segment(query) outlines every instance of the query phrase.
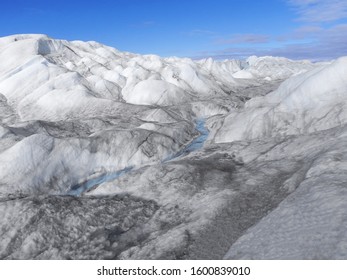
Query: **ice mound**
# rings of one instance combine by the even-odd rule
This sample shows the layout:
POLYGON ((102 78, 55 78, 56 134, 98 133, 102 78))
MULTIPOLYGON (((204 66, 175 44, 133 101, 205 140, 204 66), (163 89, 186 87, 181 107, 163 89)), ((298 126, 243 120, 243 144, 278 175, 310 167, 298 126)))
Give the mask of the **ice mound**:
POLYGON ((305 73, 295 75, 282 83, 278 89, 263 97, 256 97, 245 103, 245 108, 239 112, 234 112, 226 117, 223 125, 215 137, 215 142, 227 142, 245 139, 249 139, 274 136, 279 135, 286 135, 308 133, 320 130, 328 129, 346 123, 347 119, 346 101, 347 93, 347 57, 342 57, 330 64, 320 66, 305 73))
POLYGON ((125 96, 123 94, 123 98, 129 103, 137 104, 142 105, 159 105, 163 106, 174 105, 186 102, 190 99, 188 95, 181 89, 175 85, 161 80, 145 80, 136 84, 133 90, 125 96))
POLYGON ((94 42, 56 40, 44 35, 28 34, 0 38, 0 215, 0 259, 206 259, 239 258, 279 259, 292 258, 346 258, 346 215, 347 125, 346 121, 347 57, 325 63, 313 63, 273 57, 251 57, 245 60, 232 60, 217 61, 210 59, 195 60, 175 57, 162 58, 155 55, 142 55, 125 52, 94 42))

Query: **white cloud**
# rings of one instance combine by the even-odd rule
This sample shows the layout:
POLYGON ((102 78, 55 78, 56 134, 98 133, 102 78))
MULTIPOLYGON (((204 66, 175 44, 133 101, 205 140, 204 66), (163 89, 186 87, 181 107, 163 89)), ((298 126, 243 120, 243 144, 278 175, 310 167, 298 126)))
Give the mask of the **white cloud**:
POLYGON ((342 34, 347 34, 347 24, 341 24, 325 29, 321 29, 317 27, 304 27, 296 30, 298 34, 310 36, 310 42, 294 43, 290 40, 285 44, 276 47, 268 48, 256 46, 257 47, 250 47, 245 48, 239 47, 235 47, 203 53, 196 57, 197 58, 211 57, 218 59, 245 58, 252 55, 263 56, 267 55, 276 56, 281 56, 293 59, 309 59, 314 61, 335 59, 335 58, 347 55, 347 36, 343 36, 342 34))
POLYGON ((313 25, 308 25, 306 26, 302 26, 296 29, 294 33, 304 36, 308 34, 315 34, 315 33, 323 31, 323 28, 319 26, 313 25))
POLYGON ((298 20, 308 22, 330 22, 335 21, 341 19, 347 18, 347 0, 287 0, 288 4, 293 7, 298 15, 298 20))
POLYGON ((212 31, 203 29, 195 29, 193 30, 192 30, 188 32, 183 32, 184 35, 187 35, 192 37, 205 36, 211 36, 216 35, 216 33, 212 31))
POLYGON ((347 0, 286 0, 297 13, 297 20, 302 21, 302 25, 294 30, 290 32, 274 36, 259 34, 236 34, 230 37, 215 40, 214 43, 229 46, 227 48, 201 53, 197 57, 201 58, 210 56, 217 59, 238 58, 244 58, 252 55, 265 56, 263 55, 282 56, 293 59, 328 60, 347 55, 347 0))
POLYGON ((243 43, 250 44, 254 44, 265 43, 269 42, 270 38, 270 36, 261 34, 235 34, 235 35, 228 39, 219 39, 217 42, 217 44, 245 44, 243 43))

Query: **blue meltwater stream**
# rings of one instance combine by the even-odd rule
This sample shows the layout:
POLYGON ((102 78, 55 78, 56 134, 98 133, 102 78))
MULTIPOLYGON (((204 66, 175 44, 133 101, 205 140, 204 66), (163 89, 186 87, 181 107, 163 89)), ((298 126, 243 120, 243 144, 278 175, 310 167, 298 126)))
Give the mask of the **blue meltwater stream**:
MULTIPOLYGON (((114 172, 106 173, 94 178, 88 180, 82 183, 77 184, 72 187, 66 195, 79 196, 86 191, 96 186, 106 182, 110 182, 127 173, 133 169, 134 167, 131 166, 114 172)), ((182 156, 184 156, 190 153, 200 149, 203 147, 204 143, 207 139, 209 132, 205 126, 205 119, 197 119, 195 128, 199 131, 200 135, 193 140, 186 146, 175 154, 164 159, 163 162, 166 162, 182 156)))
POLYGON ((163 160, 163 162, 166 162, 182 156, 184 156, 192 152, 200 149, 203 147, 204 143, 207 139, 209 132, 205 126, 205 119, 197 119, 195 128, 199 131, 200 135, 191 142, 181 150, 179 151, 175 154, 168 157, 163 160))

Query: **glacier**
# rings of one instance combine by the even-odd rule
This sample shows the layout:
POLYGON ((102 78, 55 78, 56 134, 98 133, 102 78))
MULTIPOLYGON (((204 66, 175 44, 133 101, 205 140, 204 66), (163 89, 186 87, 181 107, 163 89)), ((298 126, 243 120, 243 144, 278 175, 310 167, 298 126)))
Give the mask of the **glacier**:
POLYGON ((347 57, 342 57, 330 62, 297 61, 276 57, 250 57, 244 60, 215 61, 211 59, 196 60, 174 57, 163 58, 155 55, 142 55, 125 52, 94 42, 57 40, 41 34, 22 34, 0 38, 0 179, 0 259, 347 259, 347 156, 347 57))

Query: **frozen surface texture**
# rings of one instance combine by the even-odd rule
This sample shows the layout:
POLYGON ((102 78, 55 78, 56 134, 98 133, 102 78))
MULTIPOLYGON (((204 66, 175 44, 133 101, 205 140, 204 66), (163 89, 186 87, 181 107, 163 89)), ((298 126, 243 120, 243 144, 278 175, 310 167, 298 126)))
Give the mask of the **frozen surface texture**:
POLYGON ((95 42, 55 40, 44 35, 16 35, 0 38, 0 226, 0 259, 313 259, 347 259, 347 155, 347 58, 343 57, 328 63, 314 63, 271 57, 251 57, 244 61, 235 60, 215 61, 208 59, 197 61, 177 57, 163 58, 153 55, 138 55, 120 51, 95 42))

